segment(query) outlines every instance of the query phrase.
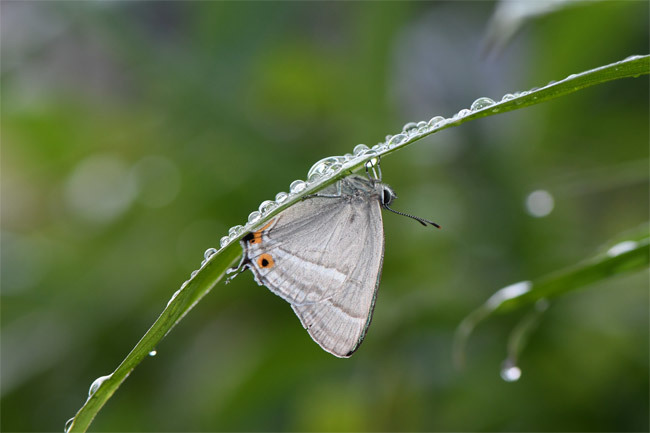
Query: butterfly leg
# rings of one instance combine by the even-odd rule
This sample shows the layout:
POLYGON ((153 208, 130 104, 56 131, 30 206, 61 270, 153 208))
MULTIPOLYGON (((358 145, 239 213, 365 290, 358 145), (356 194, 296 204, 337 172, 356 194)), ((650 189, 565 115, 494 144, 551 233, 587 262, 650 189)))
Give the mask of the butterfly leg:
POLYGON ((380 156, 372 159, 368 161, 365 165, 366 173, 370 181, 377 181, 381 182, 382 176, 380 165, 380 156), (370 170, 373 172, 371 176, 370 170))
POLYGON ((336 189, 335 191, 329 192, 333 189, 331 187, 327 187, 320 192, 310 195, 304 198, 316 197, 331 198, 339 198, 342 196, 341 187, 341 181, 337 181, 335 185, 336 189))

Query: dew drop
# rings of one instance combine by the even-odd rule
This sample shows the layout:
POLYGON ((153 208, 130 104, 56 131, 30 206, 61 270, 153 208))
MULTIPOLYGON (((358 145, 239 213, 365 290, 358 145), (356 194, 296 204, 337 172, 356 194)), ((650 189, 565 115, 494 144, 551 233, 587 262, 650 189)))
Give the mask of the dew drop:
POLYGON ((388 134, 390 135, 386 135, 385 139, 385 143, 388 144, 392 138, 394 136, 392 135, 388 134))
POLYGON ((373 156, 373 157, 377 155, 378 153, 379 152, 375 149, 368 149, 364 154, 363 156, 365 157, 368 156, 373 156))
POLYGON ((436 116, 429 120, 428 125, 430 129, 434 129, 443 125, 446 119, 444 117, 440 116, 436 116))
POLYGON ((484 97, 483 97, 476 99, 471 105, 471 111, 477 111, 495 104, 495 101, 490 98, 484 97))
POLYGON ((514 94, 508 93, 502 97, 501 101, 508 101, 513 99, 517 97, 514 94))
POLYGON ((204 256, 205 260, 209 260, 217 251, 216 249, 211 247, 212 248, 208 248, 204 253, 204 256))
POLYGON ((414 122, 409 122, 405 124, 402 129, 402 132, 406 134, 410 134, 415 131, 417 131, 417 124, 414 122))
POLYGON ((71 428, 73 423, 75 419, 74 417, 66 421, 64 428, 64 433, 68 433, 71 428))
POLYGON ((468 109, 462 109, 452 117, 455 119, 460 119, 469 115, 472 114, 472 111, 468 109))
POLYGON ((368 146, 364 144, 359 144, 353 148, 353 154, 358 156, 362 154, 367 150, 368 150, 368 146))
POLYGON ((198 270, 195 270, 191 272, 191 278, 193 278, 198 272, 198 270))
POLYGON ((167 304, 167 306, 178 296, 184 286, 185 286, 187 282, 188 281, 184 282, 180 289, 175 292, 174 293, 170 299, 167 304))
POLYGON ((147 354, 151 357, 155 357, 157 354, 157 349, 156 351, 155 349, 151 351, 147 354))
POLYGON ((249 224, 253 224, 255 223, 261 219, 261 215, 259 211, 254 211, 250 213, 247 220, 249 224))
POLYGON ((500 375, 503 380, 507 382, 514 382, 519 380, 522 374, 521 369, 509 360, 506 360, 504 363, 500 372, 500 375))
POLYGON ((288 196, 288 194, 284 192, 280 192, 275 195, 275 200, 278 204, 282 203, 287 200, 288 196))
POLYGON ((403 134, 397 134, 391 138, 388 144, 390 147, 394 147, 400 145, 408 140, 407 136, 403 134))
POLYGON ((267 201, 262 202, 259 207, 259 211, 261 215, 265 215, 267 214, 277 207, 277 203, 273 202, 275 201, 265 200, 267 201))
POLYGON ((244 229, 241 225, 237 225, 230 228, 228 234, 228 235, 231 241, 232 240, 236 238, 242 234, 244 229))
POLYGON ((329 167, 339 161, 337 157, 328 157, 323 159, 322 159, 315 163, 310 169, 307 176, 309 181, 313 181, 329 171, 329 167))
POLYGON ((223 248, 229 244, 230 240, 229 236, 223 236, 220 240, 220 247, 223 248))
POLYGON ((294 180, 290 185, 290 193, 293 194, 297 194, 301 192, 306 189, 307 185, 304 181, 300 180, 294 180))
POLYGON ((107 376, 102 376, 96 379, 93 382, 90 387, 89 390, 88 396, 89 398, 93 396, 105 381, 111 378, 111 375, 105 375, 107 376))

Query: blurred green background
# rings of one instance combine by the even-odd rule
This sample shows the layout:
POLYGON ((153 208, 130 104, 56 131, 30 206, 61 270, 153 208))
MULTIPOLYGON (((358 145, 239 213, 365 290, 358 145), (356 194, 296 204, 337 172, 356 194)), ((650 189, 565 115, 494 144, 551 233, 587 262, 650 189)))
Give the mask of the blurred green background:
MULTIPOLYGON (((507 92, 524 90, 633 55, 649 53, 648 2, 599 2, 564 8, 526 20, 508 44, 489 39, 507 33, 494 16, 493 2, 86 2, 2 2, 2 341, 2 431, 59 431, 83 403, 91 381, 114 370, 160 313, 172 294, 232 225, 245 223, 248 213, 305 174, 322 157, 350 152, 357 143, 375 144, 408 122, 451 115, 482 95, 497 99, 507 92)), ((287 304, 244 274, 228 285, 220 284, 161 342, 157 356, 142 362, 90 426, 93 431, 648 431, 648 272, 611 279, 553 301, 521 357, 522 378, 509 384, 498 376, 509 332, 528 312, 522 311, 490 319, 469 340, 467 368, 456 372, 451 361, 452 334, 461 319, 501 287, 567 267, 608 247, 614 239, 648 221, 648 78, 644 77, 606 83, 545 104, 472 122, 439 133, 382 160, 384 179, 400 195, 395 208, 439 222, 444 229, 436 232, 397 215, 385 214, 386 250, 382 281, 373 322, 362 348, 349 360, 337 359, 314 344, 287 304), (551 193, 555 207, 547 216, 535 217, 525 203, 530 192, 541 189, 551 193)))

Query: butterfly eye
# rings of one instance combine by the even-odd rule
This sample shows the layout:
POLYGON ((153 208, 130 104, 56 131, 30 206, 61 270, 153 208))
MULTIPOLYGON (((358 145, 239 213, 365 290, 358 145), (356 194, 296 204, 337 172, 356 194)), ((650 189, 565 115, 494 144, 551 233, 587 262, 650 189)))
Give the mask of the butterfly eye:
POLYGON ((390 189, 386 187, 385 186, 382 190, 382 205, 387 205, 391 204, 391 203, 395 197, 395 196, 394 192, 390 189))
POLYGON ((274 262, 272 257, 268 254, 263 254, 257 259, 257 263, 260 268, 264 268, 266 269, 271 268, 274 266, 274 262))

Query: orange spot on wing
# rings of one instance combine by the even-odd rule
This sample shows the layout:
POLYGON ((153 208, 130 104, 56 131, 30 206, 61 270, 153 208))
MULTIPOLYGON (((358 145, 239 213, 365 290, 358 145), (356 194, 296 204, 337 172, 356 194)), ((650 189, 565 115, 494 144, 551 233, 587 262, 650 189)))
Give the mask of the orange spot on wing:
POLYGON ((274 261, 270 254, 263 254, 258 257, 257 262, 257 263, 260 268, 264 268, 268 269, 273 267, 274 265, 274 261))

